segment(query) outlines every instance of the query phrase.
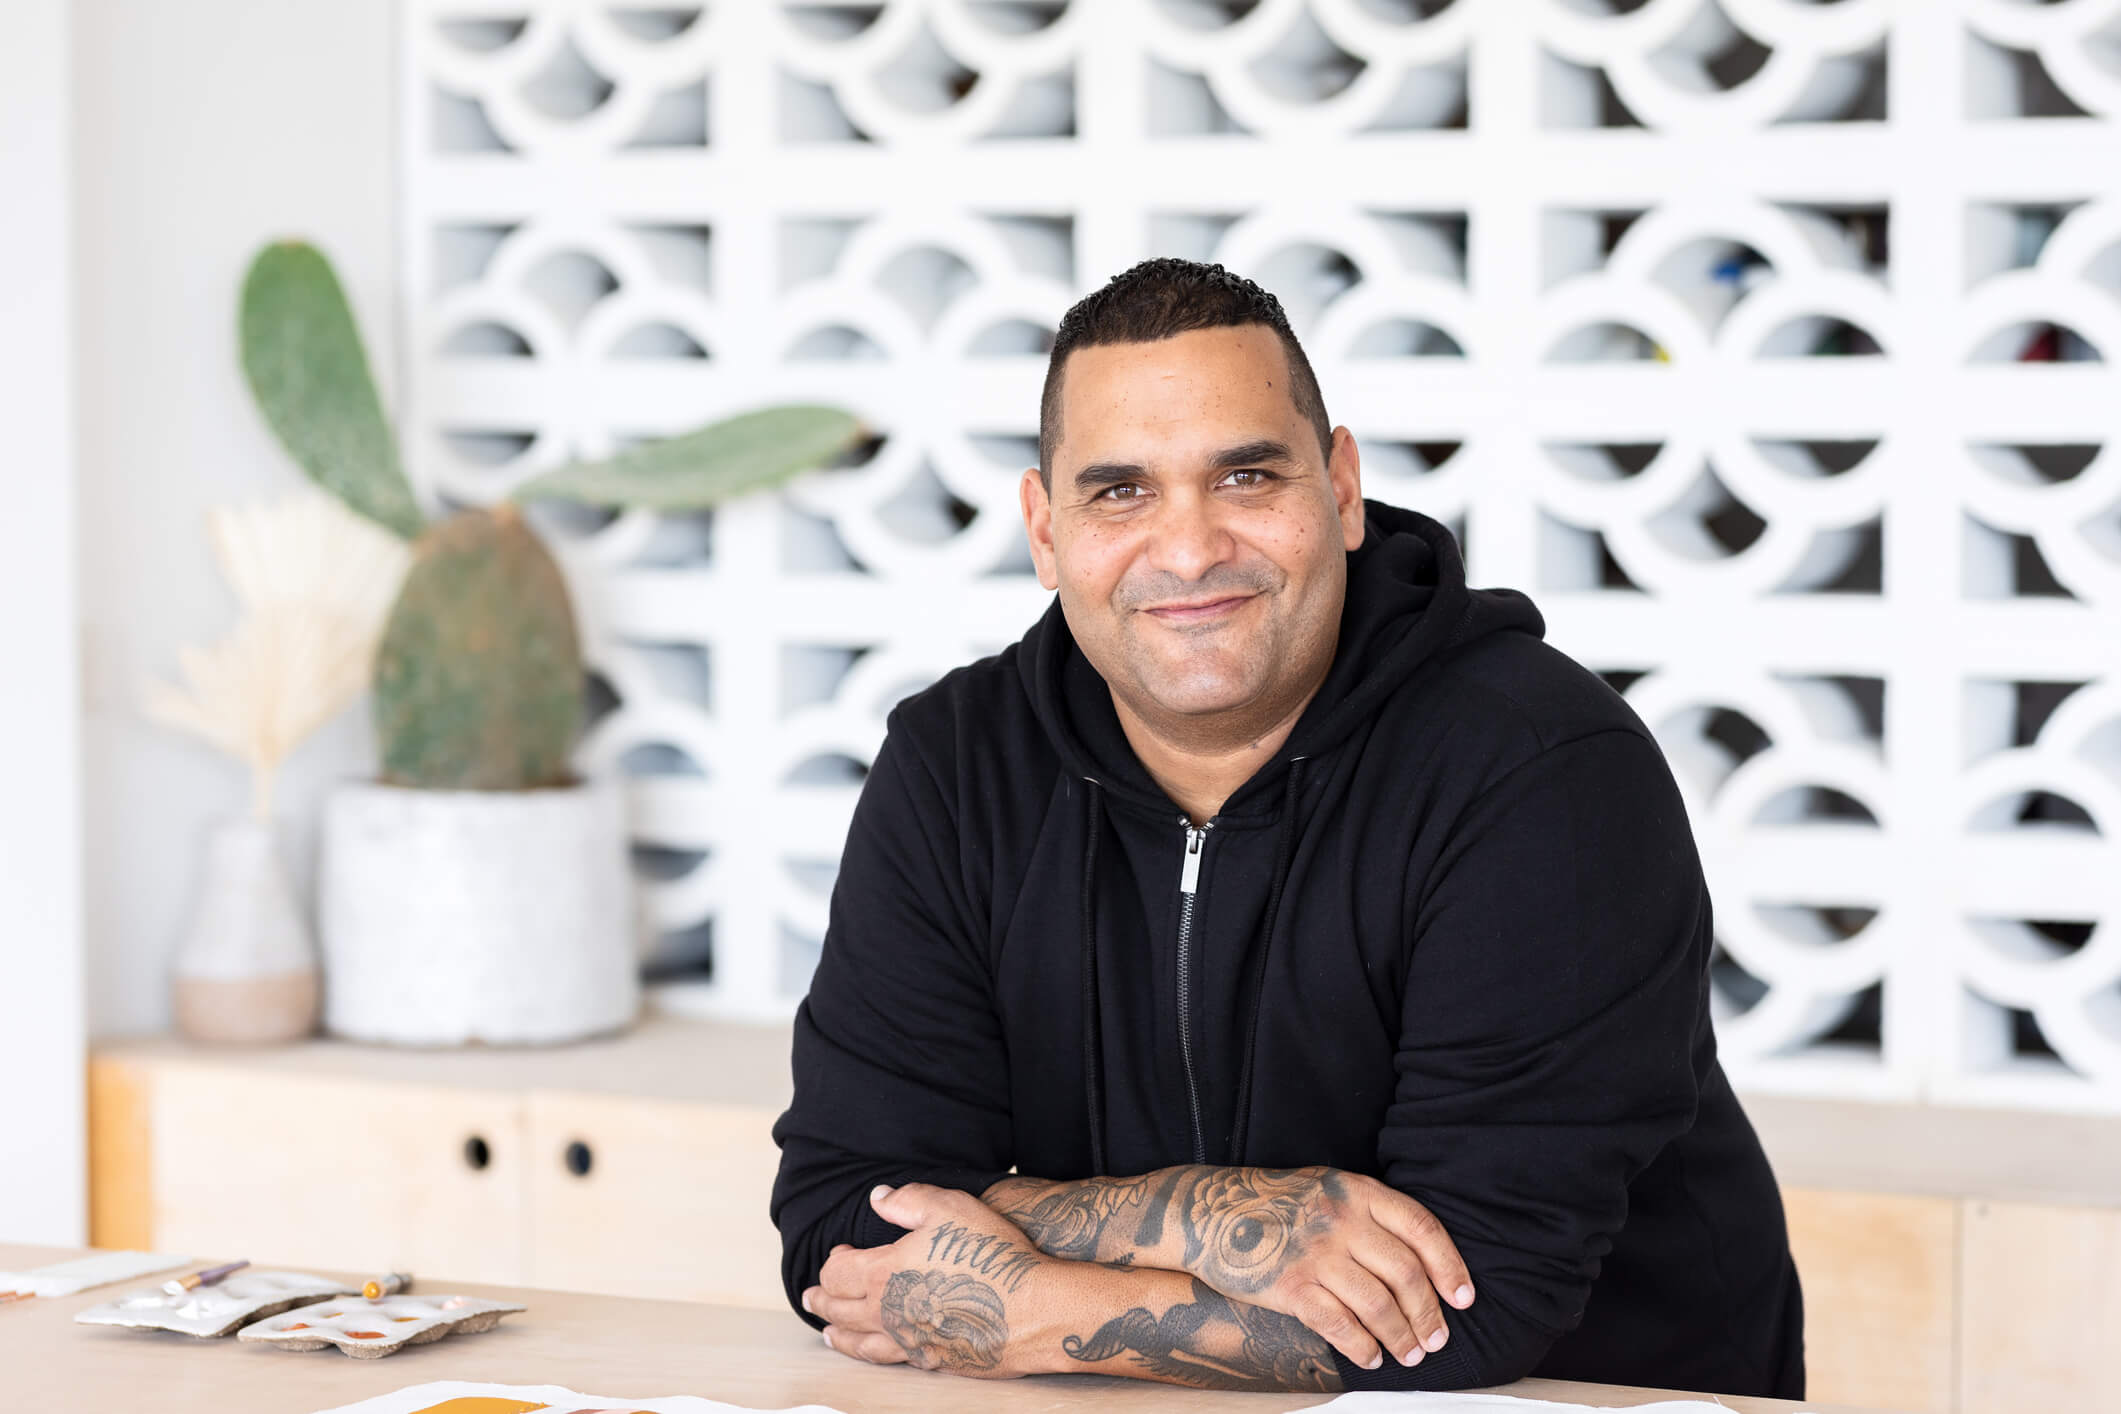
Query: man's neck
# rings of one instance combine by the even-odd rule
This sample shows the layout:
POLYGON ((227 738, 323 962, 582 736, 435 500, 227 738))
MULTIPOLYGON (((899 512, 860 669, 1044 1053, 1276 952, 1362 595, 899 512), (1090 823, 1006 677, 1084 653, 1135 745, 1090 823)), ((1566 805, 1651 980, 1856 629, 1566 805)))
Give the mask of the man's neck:
POLYGON ((1290 709, 1257 732, 1242 729, 1241 723, 1223 733, 1162 731, 1129 708, 1116 692, 1112 698, 1118 719, 1133 750, 1156 783, 1183 809, 1196 827, 1217 814, 1230 795, 1281 749, 1317 689, 1316 684, 1290 709))

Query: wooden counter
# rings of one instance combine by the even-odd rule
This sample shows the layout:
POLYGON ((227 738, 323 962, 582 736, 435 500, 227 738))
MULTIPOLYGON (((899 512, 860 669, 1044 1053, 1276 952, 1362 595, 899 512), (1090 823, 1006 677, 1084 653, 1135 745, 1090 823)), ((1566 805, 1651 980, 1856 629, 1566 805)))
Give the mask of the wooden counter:
MULTIPOLYGON (((812 1330, 790 1313, 426 1280, 417 1289, 499 1297, 528 1307, 486 1333, 418 1346, 381 1360, 356 1360, 332 1350, 296 1352, 174 1334, 74 1325, 72 1314, 155 1280, 143 1278, 67 1297, 0 1304, 0 1381, 11 1409, 92 1411, 96 1414, 307 1414, 439 1379, 562 1385, 585 1394, 634 1399, 693 1394, 771 1410, 815 1402, 853 1414, 865 1411, 948 1414, 958 1411, 1176 1410, 1289 1411, 1323 1402, 1322 1397, 1199 1392, 1115 1377, 1068 1375, 993 1382, 898 1367, 869 1367, 826 1349, 812 1330)), ((1615 1408, 1700 1395, 1528 1380, 1506 1388, 1509 1394, 1615 1408)), ((1820 1414, 1863 1414, 1847 1406, 1723 1397, 1723 1407, 1748 1414, 1805 1410, 1820 1414)), ((76 1252, 0 1245, 0 1267, 15 1269, 63 1259, 76 1252)), ((258 1265, 280 1265, 261 1252, 258 1265)))

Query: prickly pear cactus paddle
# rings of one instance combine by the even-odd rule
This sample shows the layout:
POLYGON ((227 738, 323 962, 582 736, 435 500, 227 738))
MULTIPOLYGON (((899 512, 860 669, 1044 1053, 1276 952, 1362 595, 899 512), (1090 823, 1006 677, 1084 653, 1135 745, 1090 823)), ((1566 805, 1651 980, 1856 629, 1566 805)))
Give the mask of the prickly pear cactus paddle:
POLYGON ((431 789, 520 790, 571 784, 569 754, 582 725, 582 670, 577 632, 567 588, 558 566, 514 506, 504 504, 491 511, 464 511, 428 529, 415 544, 413 561, 376 653, 373 710, 385 783, 431 789))
POLYGON ((421 533, 425 521, 402 467, 350 306, 329 261, 313 244, 281 240, 265 246, 255 258, 244 281, 239 314, 241 364, 259 410, 290 455, 315 482, 362 515, 409 540, 421 533))

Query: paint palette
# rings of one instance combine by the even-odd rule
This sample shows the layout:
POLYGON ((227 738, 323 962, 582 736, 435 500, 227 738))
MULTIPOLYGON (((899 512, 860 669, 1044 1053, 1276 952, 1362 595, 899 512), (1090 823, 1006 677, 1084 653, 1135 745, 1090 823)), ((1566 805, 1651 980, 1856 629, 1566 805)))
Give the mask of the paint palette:
POLYGON ((210 1286, 202 1286, 181 1295, 171 1295, 158 1288, 144 1288, 119 1299, 75 1314, 77 1323, 173 1331, 201 1338, 222 1337, 254 1321, 325 1298, 350 1292, 344 1283, 308 1274, 286 1271, 243 1269, 210 1286))
POLYGON ((398 1294, 374 1300, 324 1301, 281 1313, 243 1328, 237 1338, 299 1350, 314 1350, 333 1345, 354 1358, 379 1358, 456 1333, 472 1334, 490 1329, 506 1314, 524 1311, 524 1306, 467 1296, 398 1294))

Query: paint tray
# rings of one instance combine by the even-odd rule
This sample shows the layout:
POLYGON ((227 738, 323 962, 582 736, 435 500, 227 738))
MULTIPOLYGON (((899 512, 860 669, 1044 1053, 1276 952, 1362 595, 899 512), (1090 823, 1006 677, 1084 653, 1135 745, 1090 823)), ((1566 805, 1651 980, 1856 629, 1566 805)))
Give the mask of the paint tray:
POLYGON ((332 1344, 354 1358, 379 1358, 456 1333, 471 1334, 491 1329, 503 1315, 526 1310, 524 1306, 466 1296, 397 1294, 372 1301, 361 1299, 319 1302, 255 1322, 241 1330, 237 1338, 300 1350, 316 1350, 332 1344))
POLYGON ((288 1309, 351 1291, 346 1284, 313 1275, 286 1271, 242 1269, 212 1285, 201 1286, 181 1295, 171 1295, 158 1288, 143 1288, 117 1300, 76 1313, 74 1321, 85 1324, 168 1330, 203 1338, 224 1336, 240 1327, 288 1309))

